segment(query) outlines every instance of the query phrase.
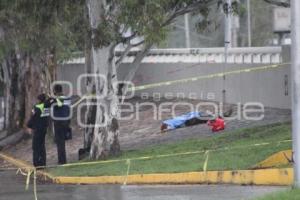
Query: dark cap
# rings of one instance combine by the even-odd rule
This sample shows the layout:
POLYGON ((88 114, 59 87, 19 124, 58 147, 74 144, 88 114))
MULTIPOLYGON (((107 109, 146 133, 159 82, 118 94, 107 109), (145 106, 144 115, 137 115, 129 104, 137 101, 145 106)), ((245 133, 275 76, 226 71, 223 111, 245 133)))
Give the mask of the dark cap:
POLYGON ((45 102, 47 98, 46 94, 42 93, 43 94, 39 94, 37 97, 37 99, 41 102, 45 102))
POLYGON ((63 92, 63 89, 61 85, 59 84, 55 84, 57 85, 54 85, 53 91, 55 94, 59 94, 63 92))

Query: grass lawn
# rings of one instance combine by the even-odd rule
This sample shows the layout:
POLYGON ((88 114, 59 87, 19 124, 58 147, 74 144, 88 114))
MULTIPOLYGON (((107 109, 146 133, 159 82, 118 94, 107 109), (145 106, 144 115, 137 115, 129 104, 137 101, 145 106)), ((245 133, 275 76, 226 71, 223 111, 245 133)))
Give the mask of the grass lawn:
POLYGON ((286 191, 285 191, 271 194, 261 198, 255 199, 258 200, 299 200, 300 198, 300 189, 291 189, 286 191))
MULTIPOLYGON (((213 150, 208 152, 207 170, 225 170, 248 169, 269 156, 279 151, 284 150, 291 149, 291 142, 286 142, 278 143, 279 141, 290 140, 291 138, 290 124, 276 124, 246 129, 241 129, 221 134, 216 134, 210 138, 202 139, 197 139, 187 140, 171 144, 154 146, 139 150, 124 151, 121 156, 109 158, 109 160, 121 159, 123 161, 117 162, 96 164, 90 163, 87 165, 78 166, 58 167, 48 170, 55 175, 68 176, 90 176, 113 175, 125 175, 127 171, 126 159, 148 156, 154 157, 161 155, 187 152, 213 150), (254 146, 254 144, 260 144, 262 143, 272 143, 267 145, 254 146)), ((184 172, 195 171, 202 171, 206 157, 204 153, 191 154, 176 156, 172 156, 139 160, 131 160, 129 174, 152 173, 184 172)), ((166 134, 172 134, 171 131, 166 134)))

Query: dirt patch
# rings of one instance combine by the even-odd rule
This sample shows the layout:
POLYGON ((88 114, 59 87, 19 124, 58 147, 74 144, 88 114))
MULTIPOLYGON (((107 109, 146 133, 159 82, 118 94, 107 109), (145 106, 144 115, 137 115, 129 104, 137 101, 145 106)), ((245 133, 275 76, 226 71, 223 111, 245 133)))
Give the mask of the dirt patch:
MULTIPOLYGON (((122 150, 137 149, 159 144, 174 143, 172 142, 181 141, 185 139, 210 137, 215 134, 222 134, 222 132, 216 133, 212 133, 207 125, 199 125, 182 128, 161 134, 160 131, 160 126, 162 121, 171 117, 171 112, 163 112, 160 119, 154 119, 155 111, 152 106, 142 106, 137 113, 139 117, 132 120, 124 120, 120 121, 120 141, 122 150)), ((290 121, 290 111, 281 109, 265 108, 265 116, 263 120, 257 121, 238 120, 226 121, 226 131, 241 128, 251 127, 275 123, 290 121)), ((75 162, 78 158, 78 149, 83 146, 83 132, 84 130, 74 126, 73 134, 73 138, 71 141, 67 141, 66 145, 68 162, 75 162)), ((14 146, 6 147, 4 151, 16 157, 27 161, 31 163, 32 161, 32 156, 31 139, 25 140, 14 146)), ((48 134, 46 139, 47 159, 47 165, 53 165, 57 163, 57 150, 51 134, 48 134)), ((167 110, 170 109, 174 103, 182 101, 196 105, 201 101, 197 100, 177 100, 168 100, 170 104, 163 107, 167 110)), ((175 110, 176 116, 190 111, 189 106, 177 105, 175 110)), ((138 98, 128 101, 133 104, 133 105, 146 102, 138 98)), ((150 102, 157 106, 167 102, 167 100, 153 101, 150 102)), ((237 110, 237 106, 233 106, 233 115, 235 115, 237 110)), ((201 110, 210 110, 210 108, 203 107, 201 110)), ((130 115, 127 113, 123 113, 123 115, 130 115)))

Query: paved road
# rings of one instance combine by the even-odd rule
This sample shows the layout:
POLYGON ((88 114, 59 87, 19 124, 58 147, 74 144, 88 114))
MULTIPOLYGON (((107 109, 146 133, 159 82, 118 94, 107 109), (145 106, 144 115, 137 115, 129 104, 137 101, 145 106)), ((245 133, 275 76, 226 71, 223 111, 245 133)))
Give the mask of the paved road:
MULTIPOLYGON (((264 187, 242 186, 236 186, 224 185, 220 186, 210 185, 166 186, 129 186, 107 185, 61 185, 45 184, 39 183, 37 187, 38 191, 38 199, 41 200, 107 200, 216 200, 220 199, 225 200, 247 200, 272 192, 285 189, 281 187, 264 187)), ((0 171, 0 200, 34 200, 32 189, 32 186, 29 191, 24 191, 25 178, 19 175, 17 177, 14 172, 6 172, 0 171)))

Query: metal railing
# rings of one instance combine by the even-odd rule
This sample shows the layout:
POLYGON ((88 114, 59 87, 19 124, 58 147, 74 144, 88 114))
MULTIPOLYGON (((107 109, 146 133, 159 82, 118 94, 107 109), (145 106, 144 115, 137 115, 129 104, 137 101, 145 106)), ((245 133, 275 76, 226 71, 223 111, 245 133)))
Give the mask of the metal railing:
MULTIPOLYGON (((175 63, 179 62, 184 63, 224 63, 225 59, 225 50, 222 46, 222 48, 187 48, 165 49, 151 49, 147 55, 143 60, 142 63, 175 63)), ((236 64, 269 63, 282 63, 282 47, 273 47, 255 47, 233 48, 228 49, 228 63, 236 64)), ((123 63, 130 63, 134 61, 135 56, 141 49, 136 47, 129 52, 128 56, 124 58, 123 63)), ((64 62, 64 64, 85 64, 85 57, 77 57, 64 62)), ((116 57, 119 57, 124 50, 124 49, 119 47, 115 51, 116 57)))

